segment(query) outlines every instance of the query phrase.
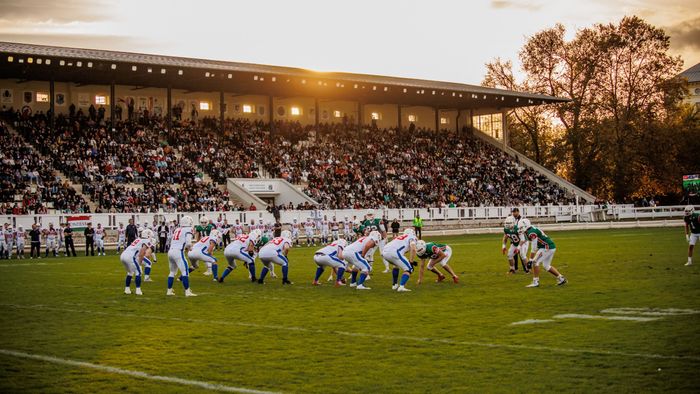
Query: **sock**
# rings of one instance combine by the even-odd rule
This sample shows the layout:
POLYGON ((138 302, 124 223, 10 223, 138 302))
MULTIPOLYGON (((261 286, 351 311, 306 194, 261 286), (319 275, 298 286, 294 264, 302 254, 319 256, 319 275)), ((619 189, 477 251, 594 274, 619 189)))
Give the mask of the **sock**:
POLYGON ((344 276, 345 269, 341 267, 341 268, 338 269, 337 274, 337 281, 341 281, 343 278, 343 274, 344 276))
POLYGON ((249 263, 248 266, 248 268, 252 278, 255 278, 255 264, 253 263, 249 263))
POLYGON ((212 269, 213 277, 214 279, 218 279, 218 264, 214 263, 213 263, 211 267, 212 269))
POLYGON ((395 285, 398 283, 399 272, 400 272, 398 268, 394 268, 392 271, 392 280, 393 280, 392 284, 395 285))
POLYGON ((146 276, 150 276, 151 268, 152 267, 148 266, 146 268, 145 266, 144 272, 146 276))
POLYGON ((692 263, 692 257, 688 257, 688 262, 691 263, 692 263))
POLYGON ((129 287, 131 282, 131 278, 132 279, 131 275, 127 275, 126 278, 125 283, 125 287, 129 287))
POLYGON ((431 268, 433 269, 430 269, 430 271, 436 274, 436 276, 437 274, 439 278, 440 274, 435 268, 431 268))
POLYGON ((259 280, 263 281, 269 270, 266 266, 264 266, 261 271, 261 272, 259 280))
POLYGON ((170 276, 169 275, 167 282, 168 289, 172 289, 174 281, 174 277, 170 276))
POLYGON ((356 271, 352 271, 351 276, 351 283, 356 283, 358 272, 356 271))
POLYGON ((187 276, 182 276, 182 283, 185 290, 188 290, 189 288, 189 277, 187 276))
POLYGON ((406 273, 405 272, 401 278, 400 286, 404 286, 408 281, 410 277, 410 274, 406 273))
POLYGON ((314 281, 317 282, 324 271, 323 267, 319 266, 316 272, 314 281))
POLYGON ((232 272, 233 269, 229 266, 230 267, 225 268, 224 273, 223 271, 222 275, 220 279, 223 280, 228 274, 232 272))
POLYGON ((365 272, 361 272, 359 280, 358 285, 363 285, 367 276, 367 273, 365 272))
POLYGON ((289 267, 286 265, 282 267, 283 281, 287 281, 288 279, 288 271, 289 267))
POLYGON ((194 267, 190 267, 188 270, 188 273, 191 273, 196 270, 195 269, 194 267))
POLYGON ((135 282, 136 288, 140 288, 141 284, 141 275, 137 275, 135 278, 135 282))

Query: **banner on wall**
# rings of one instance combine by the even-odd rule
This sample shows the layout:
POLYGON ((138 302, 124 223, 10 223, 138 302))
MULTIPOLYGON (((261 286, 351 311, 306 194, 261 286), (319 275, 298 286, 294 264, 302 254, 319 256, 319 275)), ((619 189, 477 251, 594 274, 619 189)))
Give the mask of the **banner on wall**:
POLYGON ((56 105, 59 106, 65 106, 66 102, 66 97, 64 93, 56 93, 55 102, 56 105))
POLYGON ((79 231, 83 230, 87 227, 87 223, 91 222, 91 215, 77 215, 73 216, 67 216, 67 223, 69 223, 74 231, 79 231))
POLYGON ((79 93, 78 96, 78 103, 80 107, 88 107, 90 104, 90 98, 89 94, 85 93, 79 93))
POLYGON ((31 104, 33 101, 33 92, 29 91, 25 91, 24 93, 23 91, 23 100, 24 104, 31 104))
POLYGON ((13 104, 13 90, 11 89, 7 89, 3 88, 0 95, 1 95, 0 99, 3 105, 4 104, 13 104))

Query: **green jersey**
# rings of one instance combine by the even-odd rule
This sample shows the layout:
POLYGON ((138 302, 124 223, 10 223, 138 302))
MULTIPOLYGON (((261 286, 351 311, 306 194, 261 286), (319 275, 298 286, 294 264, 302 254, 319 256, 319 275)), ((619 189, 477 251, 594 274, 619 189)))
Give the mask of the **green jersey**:
POLYGON ((195 226, 195 231, 199 233, 202 237, 210 235, 211 231, 215 228, 214 224, 210 223, 205 226, 203 226, 199 225, 195 226))
POLYGON ((382 224, 381 226, 381 221, 378 217, 373 219, 366 219, 362 224, 363 230, 364 232, 364 228, 369 228, 371 232, 372 231, 384 231, 382 224))
POLYGON ((269 240, 267 237, 263 236, 256 242, 255 246, 256 248, 260 248, 270 241, 269 240))
POLYGON ((555 244, 550 237, 546 235, 543 231, 533 226, 526 231, 526 236, 531 240, 536 240, 538 249, 554 249, 556 248, 555 244))
POLYGON ((440 251, 445 252, 448 245, 430 242, 426 244, 425 252, 422 254, 418 254, 418 258, 423 259, 437 259, 440 251))
POLYGON ((521 241, 517 226, 516 225, 513 229, 509 229, 504 227, 504 233, 508 238, 511 242, 511 244, 515 246, 519 246, 521 241))
POLYGON ((700 213, 692 213, 691 215, 687 216, 684 217, 684 221, 686 225, 690 227, 691 233, 696 234, 700 234, 700 213))

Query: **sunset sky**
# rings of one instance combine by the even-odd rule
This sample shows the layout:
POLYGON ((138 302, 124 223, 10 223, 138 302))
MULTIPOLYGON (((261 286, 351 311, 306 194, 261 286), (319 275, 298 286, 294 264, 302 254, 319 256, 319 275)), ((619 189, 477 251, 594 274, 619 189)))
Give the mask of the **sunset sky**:
POLYGON ((360 0, 340 2, 319 0, 257 1, 140 1, 64 0, 56 3, 33 0, 0 0, 0 40, 7 41, 129 51, 299 67, 322 71, 341 71, 399 76, 478 84, 484 76, 484 63, 496 57, 515 60, 526 37, 558 22, 563 23, 571 34, 578 28, 598 23, 615 22, 625 15, 637 15, 657 26, 665 28, 672 38, 672 53, 683 57, 684 69, 700 62, 700 7, 697 0, 667 0, 662 2, 645 0, 606 0, 572 1, 564 0, 422 1, 412 0, 396 1, 360 0))

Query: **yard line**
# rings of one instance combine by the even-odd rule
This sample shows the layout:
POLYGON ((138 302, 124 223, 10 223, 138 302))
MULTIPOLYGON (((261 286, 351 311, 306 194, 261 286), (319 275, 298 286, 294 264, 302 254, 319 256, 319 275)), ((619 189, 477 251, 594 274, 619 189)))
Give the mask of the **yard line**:
POLYGON ((321 334, 340 335, 392 341, 415 341, 429 343, 441 343, 451 345, 457 345, 498 349, 537 351, 570 354, 590 354, 606 356, 614 356, 635 358, 683 360, 700 361, 700 356, 692 355, 669 355, 650 353, 637 353, 612 350, 556 347, 481 342, 436 338, 386 335, 328 330, 300 327, 252 323, 236 321, 227 321, 143 315, 128 313, 115 313, 100 311, 91 311, 84 309, 59 308, 43 305, 0 304, 0 307, 34 310, 42 310, 68 313, 89 314, 103 316, 123 317, 144 319, 209 324, 214 324, 255 328, 281 330, 321 334))
POLYGON ((512 325, 518 325, 533 324, 537 324, 553 322, 555 321, 551 319, 526 319, 528 320, 519 321, 511 323, 509 324, 512 325))
POLYGON ((659 316, 674 316, 683 315, 700 314, 700 311, 691 309, 667 308, 663 309, 651 308, 642 308, 622 307, 620 308, 610 308, 599 311, 603 313, 625 315, 659 316))
POLYGON ((239 393, 256 394, 272 394, 273 392, 236 387, 215 383, 186 379, 175 377, 156 375, 152 375, 144 372, 125 369, 82 361, 67 359, 45 355, 28 353, 5 349, 0 349, 0 354, 15 357, 42 361, 56 364, 93 369, 103 372, 130 376, 139 378, 200 388, 208 390, 239 393))
POLYGON ((628 321, 645 322, 653 321, 661 319, 659 317, 647 317, 627 316, 601 315, 579 314, 560 314, 552 317, 555 319, 586 319, 609 320, 628 321))

